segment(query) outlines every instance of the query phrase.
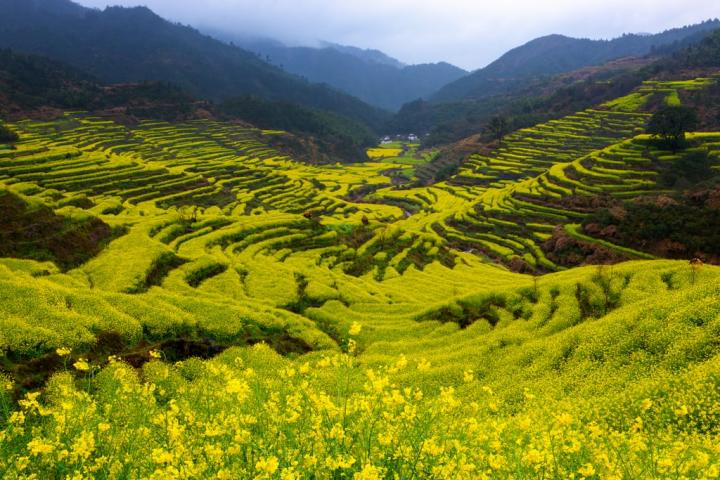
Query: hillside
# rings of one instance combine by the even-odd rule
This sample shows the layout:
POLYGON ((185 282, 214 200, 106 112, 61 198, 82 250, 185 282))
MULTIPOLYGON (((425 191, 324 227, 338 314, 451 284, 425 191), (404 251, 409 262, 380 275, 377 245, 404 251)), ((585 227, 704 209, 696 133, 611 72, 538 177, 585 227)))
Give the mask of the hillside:
POLYGON ((419 132, 428 135, 423 138, 423 144, 428 147, 452 144, 468 137, 480 137, 483 143, 491 142, 492 138, 485 131, 490 120, 497 116, 507 119, 509 131, 513 131, 566 115, 626 95, 646 80, 653 78, 688 78, 720 67, 718 56, 718 38, 720 30, 716 30, 708 34, 704 32, 688 37, 682 42, 642 58, 626 58, 541 79, 528 79, 523 86, 510 93, 477 100, 467 100, 450 103, 434 103, 426 101, 416 101, 405 105, 386 126, 390 131, 405 132, 419 132))
POLYGON ((321 42, 321 47, 326 48, 331 48, 335 50, 355 57, 371 64, 382 64, 398 68, 402 68, 408 66, 397 59, 390 56, 379 50, 373 49, 364 49, 356 47, 329 42, 321 42))
POLYGON ((396 112, 403 104, 419 98, 428 97, 444 86, 466 75, 466 71, 445 62, 407 66, 377 51, 370 51, 330 44, 322 48, 300 47, 288 47, 278 42, 270 41, 240 39, 226 36, 233 39, 235 43, 250 51, 255 52, 272 64, 280 67, 289 72, 305 78, 312 82, 324 83, 355 96, 372 105, 396 112))
MULTIPOLYGON (((455 127, 456 114, 467 118, 448 137, 469 129, 474 134, 444 148, 426 148, 415 138, 375 138, 371 129, 349 116, 271 95, 237 95, 212 102, 165 81, 117 83, 59 60, 7 50, 0 51, 0 478, 5 479, 132 479, 379 480, 384 479, 521 480, 712 480, 720 473, 720 29, 711 34, 685 37, 648 57, 623 59, 527 82, 522 93, 438 107, 422 100, 406 106, 404 115, 421 125, 430 114, 455 127), (485 115, 507 115, 511 123, 481 132, 485 115)), ((10 28, 28 40, 45 31, 64 32, 56 41, 76 46, 105 30, 115 38, 118 17, 128 16, 135 31, 158 33, 148 41, 175 53, 147 57, 145 68, 178 73, 178 53, 187 51, 189 64, 217 68, 214 41, 138 9, 87 10, 64 0, 13 3, 17 13, 41 3, 44 11, 35 25, 10 28), (63 31, 70 24, 87 30, 63 31)), ((122 64, 128 42, 142 42, 139 35, 119 41, 121 52, 84 45, 85 53, 114 53, 82 61, 90 65, 122 64)), ((381 53, 336 47, 361 62, 394 63, 381 53)), ((227 59, 245 53, 225 44, 227 59)))
POLYGON ((184 120, 200 115, 199 111, 210 108, 207 102, 199 102, 177 87, 159 82, 146 82, 134 84, 104 85, 90 75, 68 66, 39 56, 18 54, 9 50, 0 50, 0 114, 6 117, 26 118, 30 116, 52 118, 62 114, 63 109, 80 109, 127 117, 163 118, 171 120, 184 120))
POLYGON ((690 36, 696 41, 700 39, 699 34, 720 28, 720 21, 712 20, 699 24, 671 30, 653 35, 627 35, 611 40, 595 40, 571 38, 561 35, 551 35, 533 40, 524 45, 511 50, 489 65, 440 89, 431 99, 436 102, 450 102, 465 99, 477 99, 510 92, 522 87, 530 79, 572 71, 586 66, 599 65, 618 58, 644 56, 662 47, 682 42, 690 36))
POLYGON ((591 478, 620 471, 625 478, 657 478, 676 464, 692 479, 720 463, 716 449, 718 351, 716 337, 720 300, 720 268, 695 262, 655 259, 640 246, 624 246, 582 229, 599 205, 686 189, 665 175, 691 155, 704 153, 712 176, 720 176, 720 132, 693 132, 688 150, 666 152, 642 132, 655 101, 687 103, 718 86, 718 75, 686 81, 649 81, 627 96, 508 136, 498 150, 476 154, 445 182, 417 188, 394 185, 388 175, 394 166, 381 160, 357 165, 306 165, 283 155, 271 146, 274 133, 207 119, 173 123, 149 120, 126 126, 79 111, 51 121, 17 121, 8 125, 21 139, 0 149, 1 197, 17 207, 16 231, 39 210, 49 234, 82 218, 119 233, 80 263, 59 262, 86 250, 82 244, 43 258, 17 248, 0 261, 0 335, 4 389, 0 390, 0 467, 9 475, 31 474, 51 478, 66 470, 108 479, 118 472, 142 476, 167 476, 181 470, 192 476, 381 476, 386 472, 447 478, 534 478, 539 468, 552 478, 591 478), (621 263, 566 269, 584 262, 621 263))
POLYGON ((281 130, 287 132, 274 137, 274 145, 282 150, 310 163, 360 162, 368 158, 364 151, 375 143, 375 134, 362 124, 338 115, 285 102, 272 102, 253 97, 234 98, 217 104, 196 100, 179 88, 169 84, 154 82, 131 84, 104 85, 91 76, 71 67, 39 56, 18 54, 8 50, 0 50, 0 113, 7 118, 28 118, 55 119, 62 116, 65 109, 84 110, 126 124, 134 124, 143 119, 157 119, 169 121, 184 121, 195 119, 219 118, 229 122, 239 122, 270 130, 281 130))
POLYGON ((180 87, 199 98, 217 100, 246 95, 254 95, 269 100, 297 103, 305 106, 334 112, 368 125, 380 125, 386 117, 385 113, 350 96, 324 86, 302 80, 264 62, 251 53, 203 35, 192 28, 170 23, 146 8, 108 8, 102 11, 81 8, 68 0, 1 0, 0 4, 3 14, 0 18, 0 48, 9 48, 19 52, 43 55, 70 65, 90 74, 106 83, 136 83, 150 80, 168 82, 180 87))
POLYGON ((285 102, 271 102, 252 97, 240 97, 225 101, 215 108, 218 118, 231 121, 238 119, 263 129, 290 132, 296 135, 296 138, 289 138, 285 135, 276 135, 273 142, 275 146, 290 152, 294 158, 304 160, 310 163, 334 163, 338 161, 349 163, 367 161, 365 150, 376 143, 376 137, 372 130, 364 125, 338 115, 285 102))

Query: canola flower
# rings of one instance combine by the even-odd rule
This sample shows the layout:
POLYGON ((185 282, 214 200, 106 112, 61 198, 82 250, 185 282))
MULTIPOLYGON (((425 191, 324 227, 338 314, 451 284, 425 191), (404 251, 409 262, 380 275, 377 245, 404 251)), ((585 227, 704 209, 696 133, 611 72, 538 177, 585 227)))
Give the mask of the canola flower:
POLYGON ((65 357, 69 355, 73 351, 69 348, 65 347, 61 347, 56 349, 56 354, 61 357, 65 357))
POLYGON ((267 458, 262 458, 255 463, 255 468, 258 473, 262 476, 263 475, 271 476, 278 470, 279 464, 277 457, 273 456, 267 458))
POLYGON ((402 152, 402 148, 372 148, 367 150, 368 156, 372 159, 387 158, 398 157, 402 152))
POLYGON ((354 336, 356 336, 360 334, 362 330, 362 325, 358 322, 356 321, 351 324, 351 326, 349 330, 349 335, 354 336))
POLYGON ((0 431, 0 467, 6 478, 178 478, 329 479, 440 478, 445 479, 626 478, 716 478, 720 472, 720 390, 716 381, 720 359, 688 371, 670 387, 661 379, 644 387, 633 402, 594 402, 579 398, 566 402, 534 400, 543 393, 526 390, 519 400, 503 398, 490 387, 475 381, 426 390, 396 383, 399 376, 413 373, 403 355, 388 367, 366 368, 349 354, 333 354, 298 364, 281 358, 264 345, 230 350, 210 361, 188 360, 173 365, 153 360, 139 372, 117 360, 105 366, 89 384, 75 380, 69 371, 54 375, 45 391, 25 394, 0 431))
POLYGON ((91 367, 87 360, 83 358, 78 359, 74 364, 73 362, 73 367, 77 370, 83 372, 85 372, 91 370, 91 367))
POLYGON ((430 370, 431 366, 431 362, 426 359, 422 359, 417 365, 417 369, 422 372, 426 372, 430 370))
MULTIPOLYGON (((376 191, 378 202, 347 206, 349 189, 365 180, 371 187, 387 184, 386 165, 316 167, 281 159, 267 145, 243 138, 243 131, 211 121, 174 125, 151 122, 134 129, 72 113, 61 124, 21 122, 25 138, 18 150, 6 151, 0 173, 14 182, 47 163, 53 175, 37 174, 34 189, 47 201, 64 192, 56 207, 83 191, 99 211, 123 210, 138 223, 80 270, 94 288, 83 287, 84 276, 20 274, 0 263, 6 296, 20 298, 4 307, 1 350, 27 356, 53 351, 75 367, 52 378, 45 389, 16 398, 22 386, 0 374, 0 473, 7 478, 623 478, 718 478, 718 374, 717 349, 717 271, 663 262, 627 265, 614 275, 605 271, 571 270, 544 284, 485 264, 442 265, 445 237, 433 228, 450 219, 460 232, 482 228, 481 246, 499 257, 522 256, 529 264, 555 269, 537 247, 558 212, 555 208, 536 226, 522 221, 518 232, 507 221, 496 225, 491 210, 521 214, 528 197, 572 194, 567 185, 626 195, 655 182, 635 180, 646 159, 659 153, 632 135, 647 119, 635 110, 653 94, 642 93, 605 106, 622 113, 593 109, 513 134, 500 156, 474 155, 460 170, 463 178, 480 177, 483 185, 523 172, 546 170, 549 157, 575 161, 555 165, 543 176, 499 189, 473 186, 376 191), (130 346, 150 334, 153 342, 197 329, 215 340, 232 343, 259 332, 283 333, 315 350, 293 362, 262 348, 232 350, 211 361, 188 360, 174 365, 162 364, 163 352, 149 351, 150 363, 135 371, 113 356, 96 377, 97 366, 70 353, 90 350, 109 325, 130 346), (174 178, 182 172, 218 181, 241 164, 253 173, 226 184, 238 202, 203 209, 197 225, 185 225, 196 214, 161 207, 174 196, 195 197, 174 178), (385 198, 420 205, 413 233, 391 224, 359 248, 335 250, 338 231, 325 231, 326 223, 377 225, 403 216, 400 208, 380 203, 385 198), (76 178, 80 168, 98 185, 116 184, 116 173, 131 178, 149 167, 157 180, 134 188, 133 200, 95 190, 76 178), (180 249, 190 263, 170 271, 162 286, 141 294, 150 267, 180 249), (339 346, 320 326, 348 325, 350 338, 342 339, 348 355, 322 354, 339 346), (461 329, 435 325, 440 309, 474 322, 461 329), (325 213, 317 226, 295 214, 317 203, 325 213), (307 319, 278 308, 299 302, 308 299, 307 319), (341 273, 367 262, 374 270, 355 278, 341 273), (635 314, 627 307, 650 296, 652 302, 636 307, 648 315, 635 314), (673 310, 662 311, 663 298, 675 295, 673 310), (130 137, 147 147, 127 152, 130 137), (656 364, 673 375, 654 377, 656 364), (424 282, 436 288, 416 288, 420 271, 424 282), (613 165, 614 174, 601 167, 603 157, 613 165), (420 258, 429 263, 402 270, 420 258), (494 326, 478 316, 491 313, 494 326), (187 167, 200 158, 203 169, 187 167), (689 284, 707 287, 682 291, 689 284), (41 192, 52 183, 52 196, 41 192)), ((716 156, 720 138, 717 133, 692 139, 716 156)), ((402 152, 377 148, 377 158, 402 152)), ((39 273, 46 267, 24 265, 39 273)))

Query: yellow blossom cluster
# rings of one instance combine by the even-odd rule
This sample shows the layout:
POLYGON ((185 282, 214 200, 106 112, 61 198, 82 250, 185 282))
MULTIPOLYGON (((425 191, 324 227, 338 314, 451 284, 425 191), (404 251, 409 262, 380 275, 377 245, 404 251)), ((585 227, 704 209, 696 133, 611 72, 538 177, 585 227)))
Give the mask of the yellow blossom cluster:
POLYGON ((720 472, 720 385, 717 381, 718 360, 687 370, 669 383, 661 379, 617 395, 613 401, 540 401, 543 393, 526 390, 520 399, 505 399, 466 370, 461 385, 425 389, 399 384, 396 378, 416 372, 403 356, 386 368, 366 368, 348 354, 335 354, 297 363, 281 357, 262 344, 251 348, 232 349, 210 361, 191 359, 172 365, 156 360, 145 365, 140 373, 117 359, 101 370, 89 382, 79 381, 68 371, 52 377, 45 391, 25 394, 14 411, 5 410, 5 426, 0 433, 0 468, 7 478, 243 478, 266 479, 338 478, 361 480, 389 478, 515 479, 522 478, 627 479, 658 478, 717 478, 720 472))

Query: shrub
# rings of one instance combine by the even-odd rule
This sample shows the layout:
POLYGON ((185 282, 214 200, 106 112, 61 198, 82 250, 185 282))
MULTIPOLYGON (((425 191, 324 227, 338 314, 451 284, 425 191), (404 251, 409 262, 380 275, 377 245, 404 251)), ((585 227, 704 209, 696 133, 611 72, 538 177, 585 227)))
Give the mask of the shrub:
POLYGON ((19 138, 18 134, 0 122, 0 143, 11 143, 18 142, 19 138))

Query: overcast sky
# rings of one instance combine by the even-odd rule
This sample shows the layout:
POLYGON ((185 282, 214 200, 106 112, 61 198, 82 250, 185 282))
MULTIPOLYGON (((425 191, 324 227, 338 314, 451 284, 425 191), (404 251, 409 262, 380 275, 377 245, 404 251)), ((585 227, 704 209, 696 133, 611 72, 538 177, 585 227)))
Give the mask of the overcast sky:
POLYGON ((78 0, 86 6, 101 7, 108 5, 146 5, 163 17, 202 29, 206 26, 239 34, 254 34, 278 39, 291 44, 309 44, 323 40, 366 48, 379 49, 407 63, 446 61, 470 70, 482 67, 510 49, 539 36, 556 33, 579 37, 612 38, 627 32, 656 32, 720 16, 720 0, 404 0, 78 0))

